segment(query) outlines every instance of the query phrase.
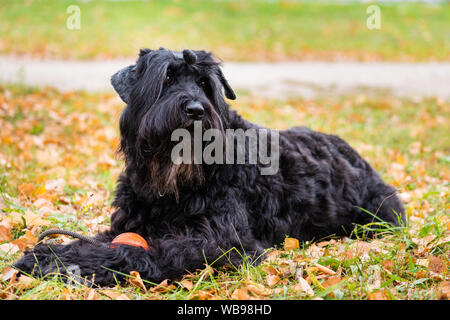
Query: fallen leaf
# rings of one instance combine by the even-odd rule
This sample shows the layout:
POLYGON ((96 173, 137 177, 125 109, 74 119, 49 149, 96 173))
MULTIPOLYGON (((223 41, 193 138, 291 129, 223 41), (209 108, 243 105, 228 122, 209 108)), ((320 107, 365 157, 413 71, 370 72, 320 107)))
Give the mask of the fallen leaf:
POLYGON ((369 300, 390 300, 389 298, 384 291, 376 291, 378 292, 373 292, 369 293, 369 300))
POLYGON ((6 267, 3 271, 1 278, 4 282, 9 281, 12 283, 14 283, 17 275, 19 271, 11 267, 6 267))
POLYGON ((437 273, 441 273, 443 270, 443 261, 439 258, 435 256, 431 255, 432 256, 428 257, 429 265, 429 269, 433 272, 437 273))
POLYGON ((266 274, 271 275, 278 275, 279 273, 277 269, 271 265, 264 265, 262 268, 262 269, 266 274))
POLYGON ((32 195, 35 188, 33 184, 29 183, 22 183, 18 188, 18 193, 24 195, 28 197, 32 195))
POLYGON ((233 293, 232 294, 231 298, 235 300, 250 300, 251 298, 246 289, 235 289, 233 293))
POLYGON ((304 278, 299 278, 298 281, 299 282, 291 287, 294 291, 298 291, 306 293, 308 296, 312 296, 314 295, 314 291, 308 283, 304 278))
POLYGON ((37 242, 38 238, 37 237, 33 235, 31 231, 27 230, 24 235, 17 239, 13 241, 11 241, 11 243, 17 245, 21 251, 23 251, 34 246, 37 242))
POLYGON ((15 287, 18 287, 19 290, 28 289, 35 287, 37 285, 37 281, 35 279, 22 274, 14 284, 15 287))
POLYGON ((284 249, 287 250, 295 250, 299 248, 299 240, 294 238, 286 238, 284 242, 284 249))
POLYGON ((182 280, 180 283, 183 287, 189 291, 193 288, 194 285, 193 285, 192 281, 188 280, 182 280))
POLYGON ((19 247, 17 245, 10 243, 5 243, 1 245, 0 246, 0 251, 4 253, 5 254, 13 254, 20 251, 19 247))
POLYGON ((251 293, 256 296, 268 296, 272 294, 272 290, 263 286, 264 285, 260 284, 250 281, 246 281, 246 285, 247 284, 245 288, 251 293))
POLYGON ((10 232, 11 230, 4 226, 0 226, 0 242, 4 242, 12 240, 12 237, 10 232))
POLYGON ((98 294, 96 290, 91 288, 90 288, 88 292, 88 295, 86 299, 89 300, 98 300, 98 294))
POLYGON ((118 298, 121 294, 122 293, 117 290, 109 289, 104 289, 99 292, 114 300, 118 298))
POLYGON ((128 279, 128 281, 132 286, 143 289, 145 293, 146 291, 147 293, 147 288, 146 288, 140 275, 139 272, 135 271, 130 271, 130 276, 128 279))
POLYGON ((387 260, 383 262, 383 269, 388 270, 386 271, 392 272, 394 267, 394 264, 392 260, 387 260))
POLYGON ((274 286, 280 281, 280 277, 277 275, 267 275, 266 278, 266 282, 269 287, 273 287, 274 286))
POLYGON ((321 283, 321 284, 325 289, 336 285, 341 282, 342 282, 342 279, 338 277, 333 277, 335 278, 330 278, 321 283))
POLYGON ((158 285, 151 288, 150 291, 155 293, 158 292, 165 292, 173 290, 176 288, 173 284, 169 285, 168 282, 170 280, 166 279, 159 284, 158 285))
POLYGON ((314 263, 314 264, 320 271, 330 275, 336 275, 336 272, 331 269, 328 268, 317 263, 314 263))
POLYGON ((196 293, 198 300, 210 300, 213 296, 213 291, 198 290, 196 293))
POLYGON ((438 299, 445 300, 450 300, 450 281, 444 281, 440 283, 438 287, 438 293, 437 295, 438 299))

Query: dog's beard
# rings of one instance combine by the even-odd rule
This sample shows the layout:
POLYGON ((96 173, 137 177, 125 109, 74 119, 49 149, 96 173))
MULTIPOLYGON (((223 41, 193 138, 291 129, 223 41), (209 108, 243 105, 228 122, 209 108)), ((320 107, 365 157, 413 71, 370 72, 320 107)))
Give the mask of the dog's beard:
POLYGON ((180 188, 190 186, 201 185, 204 180, 203 169, 201 164, 188 163, 188 164, 180 163, 182 164, 166 163, 162 163, 159 158, 154 157, 149 161, 148 168, 153 189, 153 191, 157 196, 161 197, 167 194, 174 195, 177 200, 179 199, 179 194, 180 188))
MULTIPOLYGON (((205 171, 204 164, 200 164, 194 163, 194 120, 188 119, 180 112, 180 108, 176 105, 168 110, 166 105, 161 107, 166 108, 166 112, 170 115, 166 122, 162 125, 154 120, 161 119, 161 115, 154 113, 147 113, 142 119, 137 142, 139 156, 145 165, 148 175, 148 181, 145 183, 154 195, 160 197, 166 195, 174 195, 178 202, 180 190, 184 187, 196 188, 204 183, 205 179, 205 171), (171 139, 172 132, 179 128, 187 129, 191 135, 191 158, 189 163, 174 163, 171 158, 171 151, 175 144, 171 139)), ((225 142, 225 129, 221 118, 211 105, 205 104, 205 116, 202 120, 202 133, 209 129, 218 129, 220 132, 225 142)), ((211 142, 202 142, 202 151, 206 146, 211 142)))

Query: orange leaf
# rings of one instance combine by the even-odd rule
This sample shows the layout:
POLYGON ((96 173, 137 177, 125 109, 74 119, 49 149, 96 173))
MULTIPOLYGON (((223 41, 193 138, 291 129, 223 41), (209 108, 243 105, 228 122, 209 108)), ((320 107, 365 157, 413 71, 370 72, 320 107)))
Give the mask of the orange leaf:
POLYGON ((271 275, 278 275, 279 273, 277 269, 271 265, 264 265, 262 268, 262 269, 266 274, 271 275))
POLYGON ((144 290, 144 292, 147 292, 147 290, 139 273, 140 272, 134 271, 130 271, 130 276, 128 279, 129 282, 132 286, 140 288, 144 290))
POLYGON ((0 242, 3 242, 12 240, 11 233, 10 234, 11 229, 8 229, 8 228, 4 226, 0 226, 0 242))
POLYGON ((180 283, 183 287, 189 291, 193 288, 194 285, 193 285, 192 281, 188 280, 182 280, 180 283))
POLYGON ((169 285, 168 283, 168 279, 164 279, 159 285, 155 286, 150 289, 151 292, 164 292, 172 290, 176 288, 174 285, 169 285))
POLYGON ((391 272, 393 271, 394 265, 393 261, 391 260, 387 260, 383 262, 383 268, 388 271, 391 272))
POLYGON ((11 267, 8 267, 3 270, 3 272, 1 278, 4 281, 10 281, 10 283, 14 283, 16 279, 17 273, 18 275, 18 270, 15 269, 11 267))
POLYGON ((273 287, 274 286, 280 281, 280 277, 277 275, 267 275, 266 278, 266 282, 269 287, 273 287))
POLYGON ((232 294, 231 298, 235 300, 250 300, 251 298, 246 289, 236 289, 232 294))
POLYGON ((444 281, 440 283, 438 287, 438 298, 444 300, 449 300, 450 298, 450 281, 444 281))
POLYGON ((33 247, 37 242, 37 237, 33 235, 31 231, 27 230, 24 235, 10 243, 17 245, 21 251, 24 251, 25 249, 33 247))
POLYGON ((313 296, 314 294, 314 292, 309 283, 303 278, 298 278, 298 283, 291 287, 294 291, 298 291, 306 293, 309 296, 313 296))
POLYGON ((272 294, 272 290, 263 286, 264 285, 260 284, 250 281, 246 281, 247 285, 245 288, 254 295, 257 296, 268 296, 272 294))
POLYGON ((369 294, 369 300, 390 300, 389 298, 384 291, 376 291, 378 292, 373 292, 369 294))
POLYGON ((321 284, 324 288, 328 288, 336 285, 342 281, 342 279, 338 277, 334 277, 336 278, 330 278, 321 283, 321 284))
POLYGON ((331 269, 328 268, 317 263, 314 263, 314 264, 318 269, 319 270, 324 273, 332 275, 336 275, 336 272, 331 269))
POLYGON ((34 189, 35 189, 33 184, 29 183, 22 183, 18 188, 19 195, 20 194, 27 196, 31 196, 33 193, 34 189))
POLYGON ((105 295, 111 299, 117 299, 122 295, 120 291, 111 289, 104 289, 106 290, 101 290, 100 292, 105 295))
POLYGON ((295 250, 299 248, 299 241, 297 239, 293 238, 286 238, 284 244, 284 249, 287 250, 295 250))
POLYGON ((443 261, 439 258, 435 256, 431 255, 432 256, 428 257, 429 265, 430 270, 436 273, 441 273, 443 270, 443 261))

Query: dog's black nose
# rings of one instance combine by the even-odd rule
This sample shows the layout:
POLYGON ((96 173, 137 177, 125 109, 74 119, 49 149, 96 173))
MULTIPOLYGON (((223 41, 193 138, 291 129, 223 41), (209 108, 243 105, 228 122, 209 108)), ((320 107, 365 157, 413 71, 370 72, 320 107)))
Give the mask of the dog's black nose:
POLYGON ((186 113, 189 117, 193 119, 198 120, 202 119, 204 114, 204 109, 201 103, 199 102, 191 102, 187 104, 185 109, 186 113))

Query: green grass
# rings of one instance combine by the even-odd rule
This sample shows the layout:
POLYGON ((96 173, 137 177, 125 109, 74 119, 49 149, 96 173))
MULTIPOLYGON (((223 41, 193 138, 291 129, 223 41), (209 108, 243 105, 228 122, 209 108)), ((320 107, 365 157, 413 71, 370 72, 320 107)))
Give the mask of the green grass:
POLYGON ((135 57, 141 47, 157 48, 161 46, 172 49, 199 48, 213 51, 223 60, 264 60, 315 59, 395 60, 422 61, 449 59, 450 45, 449 35, 450 6, 446 4, 432 6, 414 3, 392 4, 379 4, 381 11, 381 30, 368 30, 366 24, 368 4, 337 4, 289 1, 216 1, 196 0, 187 2, 159 0, 120 2, 92 1, 88 2, 41 0, 27 1, 5 0, 0 3, 0 54, 29 54, 42 57, 56 57, 80 59, 122 57, 135 57), (81 30, 70 30, 66 29, 66 21, 69 16, 65 9, 75 3, 81 8, 81 30))
POLYGON ((246 299, 250 298, 273 299, 376 299, 438 299, 441 295, 441 287, 449 276, 449 241, 450 229, 449 208, 450 146, 448 138, 450 107, 449 102, 431 98, 416 100, 403 99, 379 93, 282 101, 262 100, 245 94, 232 104, 248 120, 276 129, 284 129, 294 125, 305 125, 316 130, 340 135, 361 153, 386 181, 394 185, 405 199, 408 227, 392 228, 380 238, 373 240, 365 238, 364 234, 385 225, 378 221, 360 228, 356 239, 325 239, 330 242, 304 243, 293 251, 279 246, 271 249, 262 264, 253 267, 247 259, 240 267, 216 268, 213 261, 204 261, 210 266, 186 276, 182 281, 159 285, 144 281, 145 289, 130 275, 130 284, 118 284, 113 289, 70 285, 60 281, 58 275, 51 275, 45 279, 4 280, 9 265, 20 256, 20 252, 5 252, 5 245, 17 244, 22 250, 35 244, 34 238, 50 227, 62 228, 92 235, 109 227, 112 210, 110 206, 117 177, 124 163, 115 154, 118 142, 118 121, 123 105, 115 95, 78 92, 61 93, 50 88, 39 89, 16 86, 0 87, 0 230, 0 299, 246 299), (312 296, 299 289, 299 276, 310 281, 312 296), (337 273, 332 277, 317 269, 316 263, 337 273), (35 224, 27 218, 30 212, 43 220, 35 224), (57 179, 62 179, 63 185, 53 190, 50 186, 57 179), (331 278, 338 278, 338 283, 329 282, 331 278), (27 245, 19 242, 28 239, 27 245), (24 191, 27 185, 33 189, 24 191))

